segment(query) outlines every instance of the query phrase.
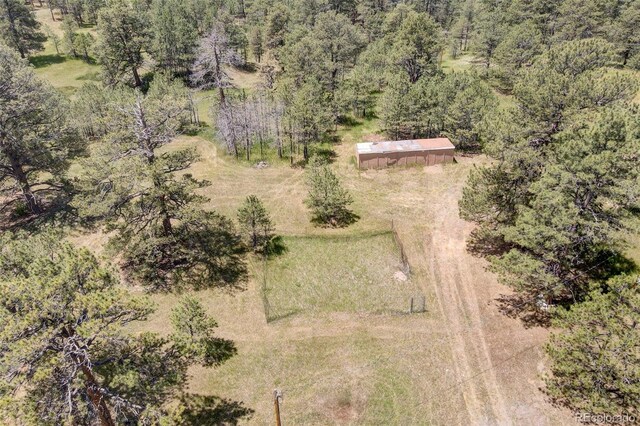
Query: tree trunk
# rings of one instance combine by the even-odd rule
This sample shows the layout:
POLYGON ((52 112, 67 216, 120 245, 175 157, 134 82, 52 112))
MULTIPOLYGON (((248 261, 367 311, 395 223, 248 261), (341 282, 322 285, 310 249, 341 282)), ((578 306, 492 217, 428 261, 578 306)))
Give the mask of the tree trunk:
MULTIPOLYGON (((81 369, 85 377, 85 382, 88 396, 97 412, 101 426, 117 426, 113 419, 103 396, 99 390, 99 386, 93 372, 87 367, 86 363, 82 363, 81 369)), ((80 360, 76 360, 76 362, 80 362, 80 360)))
MULTIPOLYGON (((104 396, 100 390, 100 385, 98 381, 90 367, 91 363, 85 351, 81 351, 82 355, 78 355, 78 351, 71 352, 71 358, 76 365, 82 372, 84 376, 84 381, 88 397, 98 414, 100 426, 116 426, 105 400, 104 396)), ((61 334, 68 339, 76 335, 76 330, 71 327, 65 327, 61 334)))
POLYGON ((276 137, 278 156, 281 160, 283 155, 282 148, 282 142, 279 129, 280 125, 277 118, 277 114, 276 116, 275 123, 276 137))
POLYGON ((51 5, 52 0, 47 0, 47 2, 50 12, 52 20, 53 21, 55 22, 55 19, 52 4, 51 5))
POLYGON ((22 166, 13 153, 9 153, 5 152, 5 154, 9 159, 12 172, 12 175, 19 185, 22 192, 22 196, 30 212, 34 214, 38 214, 42 212, 41 206, 32 190, 22 166))
POLYGON ((218 51, 214 48, 215 71, 219 92, 220 97, 219 101, 221 106, 225 104, 226 99, 225 96, 224 91, 221 84, 222 78, 221 79, 222 74, 222 70, 220 64, 220 60, 218 51))
POLYGON ((240 18, 244 18, 246 17, 245 4, 244 0, 239 0, 240 12, 240 18))
POLYGON ((294 162, 293 158, 294 152, 293 132, 291 124, 290 123, 289 130, 290 150, 290 165, 293 166, 294 162))
POLYGON ((139 87, 142 86, 142 82, 137 69, 136 67, 133 67, 132 70, 135 83, 135 87, 139 87))
POLYGON ((162 211, 163 217, 163 221, 162 223, 163 229, 165 236, 171 235, 172 233, 172 225, 171 220, 166 210, 166 208, 163 201, 162 211))
POLYGON ((258 243, 258 234, 257 227, 255 222, 256 221, 252 219, 252 242, 253 250, 256 251, 258 243))

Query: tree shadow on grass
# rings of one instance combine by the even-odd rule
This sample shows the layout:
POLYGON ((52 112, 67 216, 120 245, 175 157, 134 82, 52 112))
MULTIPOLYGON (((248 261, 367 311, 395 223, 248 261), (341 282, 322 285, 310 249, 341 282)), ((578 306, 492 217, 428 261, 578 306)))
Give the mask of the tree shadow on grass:
POLYGON ((285 254, 288 250, 285 244, 282 236, 275 236, 268 244, 265 250, 265 254, 267 258, 271 258, 279 256, 285 254))
POLYGON ((333 149, 326 147, 318 146, 320 147, 315 147, 311 150, 312 152, 312 156, 316 156, 320 158, 326 164, 330 164, 334 162, 337 157, 337 153, 333 149))
POLYGON ((599 254, 594 267, 590 270, 590 274, 597 280, 604 282, 614 276, 632 273, 639 270, 639 265, 633 260, 625 256, 619 252, 609 250, 605 250, 599 254))
POLYGON ((484 232, 480 227, 472 231, 467 242, 467 251, 473 255, 479 257, 495 256, 503 254, 510 250, 511 246, 500 236, 496 235, 492 235, 488 232, 484 232))
POLYGON ((29 58, 29 62, 36 68, 42 68, 48 66, 65 62, 67 58, 61 55, 57 54, 51 54, 47 55, 40 55, 34 56, 29 58))
POLYGON ((238 425, 240 421, 245 421, 251 418, 255 412, 254 410, 245 406, 243 402, 222 398, 215 396, 207 396, 191 394, 186 394, 181 397, 181 404, 183 408, 181 425, 198 426, 238 425))
POLYGON ((286 312, 277 314, 276 315, 268 314, 267 317, 267 323, 270 324, 274 322, 283 320, 294 316, 298 314, 303 310, 299 309, 293 309, 286 312))
POLYGON ((339 216, 327 219, 316 217, 311 218, 311 222, 317 226, 327 228, 343 228, 347 227, 356 222, 360 219, 360 216, 354 212, 348 209, 344 209, 339 216))
POLYGON ((243 63, 245 64, 236 67, 237 69, 245 72, 252 73, 256 72, 258 70, 258 66, 254 63, 248 62, 243 63))
POLYGON ((363 124, 363 121, 360 121, 356 118, 350 115, 346 116, 343 116, 339 117, 338 122, 339 125, 343 125, 349 127, 355 127, 355 126, 363 124))
POLYGON ((81 225, 81 220, 76 209, 69 204, 70 199, 69 194, 57 194, 47 199, 41 200, 42 212, 35 214, 28 212, 21 200, 11 200, 5 204, 0 205, 0 231, 8 231, 13 232, 21 230, 30 233, 35 233, 49 226, 59 227, 70 226, 77 226, 81 225))

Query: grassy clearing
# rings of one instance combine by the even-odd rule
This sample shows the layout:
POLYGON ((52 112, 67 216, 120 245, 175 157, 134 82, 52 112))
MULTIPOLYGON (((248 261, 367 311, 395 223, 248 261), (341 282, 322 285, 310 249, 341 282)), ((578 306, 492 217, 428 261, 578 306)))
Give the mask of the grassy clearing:
POLYGON ((79 59, 68 58, 64 56, 52 54, 54 55, 43 55, 35 56, 30 60, 36 67, 36 74, 50 82, 53 86, 64 94, 68 96, 72 95, 75 91, 86 83, 95 82, 99 83, 101 80, 99 67, 95 65, 89 64, 79 59))
POLYGON ((338 127, 337 135, 341 142, 342 143, 357 143, 369 139, 374 139, 381 135, 380 126, 380 119, 375 115, 356 120, 348 125, 342 125, 338 127))
POLYGON ((269 305, 268 315, 271 320, 302 313, 313 315, 329 312, 353 312, 360 313, 407 312, 409 297, 420 292, 412 282, 399 282, 394 279, 394 274, 402 269, 398 251, 390 231, 384 231, 380 233, 362 236, 334 237, 327 238, 317 237, 285 237, 283 241, 288 252, 267 262, 265 294, 269 305))
MULTIPOLYGON (((31 64, 35 67, 35 73, 50 83, 57 89, 67 96, 71 96, 77 89, 86 83, 101 81, 100 72, 100 67, 95 64, 91 64, 79 59, 72 58, 57 52, 51 40, 47 40, 44 45, 44 50, 33 56, 30 59, 31 64)), ((56 14, 56 20, 52 19, 49 9, 45 6, 35 10, 36 17, 43 25, 43 32, 46 27, 62 38, 61 17, 56 14)), ((87 27, 77 30, 81 33, 91 33, 95 35, 95 28, 87 27)))
MULTIPOLYGON (((198 369, 193 373, 202 379, 190 389, 196 392, 220 391, 233 400, 243 401, 248 408, 256 410, 250 422, 254 424, 269 424, 273 421, 270 394, 274 387, 282 389, 285 395, 281 409, 283 422, 290 424, 321 425, 334 424, 428 424, 436 422, 441 408, 428 387, 429 383, 443 383, 437 370, 424 374, 417 374, 412 366, 427 359, 434 365, 444 361, 439 344, 430 344, 419 338, 411 338, 379 336, 365 330, 359 330, 350 335, 326 336, 292 340, 277 339, 258 345, 252 342, 240 343, 238 356, 226 363, 212 374, 210 370, 198 369)), ((448 394, 446 404, 452 412, 448 417, 453 423, 464 422, 464 414, 455 409, 463 403, 457 393, 448 394)))
MULTIPOLYGON (((380 206, 376 207, 377 195, 361 189, 360 183, 348 180, 348 177, 357 176, 358 172, 348 161, 341 158, 336 163, 336 167, 345 180, 345 186, 353 193, 355 213, 363 216, 360 220, 346 229, 330 229, 318 228, 311 223, 308 210, 304 203, 308 191, 304 179, 304 168, 290 168, 287 161, 270 163, 269 167, 260 170, 245 162, 238 162, 231 156, 225 153, 218 143, 206 140, 200 137, 183 136, 166 148, 170 150, 192 147, 196 147, 202 159, 193 165, 189 171, 195 178, 209 180, 212 184, 200 191, 211 200, 206 207, 235 218, 237 210, 248 195, 256 194, 263 200, 274 221, 277 232, 283 235, 357 235, 382 229, 388 229, 390 218, 379 216, 380 206)), ((346 148, 352 153, 350 145, 344 144, 335 148, 346 148)), ((363 183, 369 187, 367 180, 363 183)))
POLYGON ((449 53, 445 53, 442 58, 441 63, 443 69, 445 73, 463 71, 472 69, 474 66, 474 57, 471 55, 461 55, 456 58, 452 58, 449 53))

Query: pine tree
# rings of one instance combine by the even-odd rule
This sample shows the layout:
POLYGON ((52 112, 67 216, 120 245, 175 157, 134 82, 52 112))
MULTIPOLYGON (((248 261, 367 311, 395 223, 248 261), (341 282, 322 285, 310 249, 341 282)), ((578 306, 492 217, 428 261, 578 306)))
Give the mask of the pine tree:
POLYGON ((90 52, 94 43, 94 37, 89 33, 78 33, 74 40, 75 50, 81 55, 85 62, 90 62, 91 60, 90 56, 90 52))
POLYGON ((149 32, 147 14, 141 7, 139 3, 132 5, 123 0, 115 0, 99 11, 97 29, 99 36, 99 41, 96 50, 98 61, 103 67, 103 72, 107 83, 112 85, 120 81, 128 73, 132 78, 135 87, 142 86, 142 80, 139 74, 139 70, 143 63, 144 59, 143 53, 147 50, 149 43, 149 32))
POLYGON ((183 2, 175 0, 160 0, 152 3, 150 16, 152 35, 150 51, 160 69, 175 74, 186 73, 195 58, 195 48, 198 35, 196 24, 188 14, 183 2))
POLYGON ((405 73, 392 75, 388 77, 388 85, 382 95, 381 104, 381 118, 383 123, 383 127, 387 135, 394 140, 398 140, 413 133, 413 129, 408 128, 410 117, 409 110, 414 98, 410 96, 411 84, 408 76, 405 73))
POLYGON ((500 66, 500 76, 507 84, 511 85, 516 74, 520 69, 532 65, 534 58, 542 52, 542 34, 533 23, 527 22, 513 27, 505 36, 496 48, 494 53, 495 63, 500 66))
POLYGON ((273 238, 274 227, 267 211, 260 199, 254 195, 250 195, 245 200, 243 204, 238 211, 238 220, 241 230, 245 237, 250 247, 256 252, 265 252, 273 238))
POLYGON ((355 59, 364 46, 365 39, 359 28, 351 23, 351 21, 344 15, 333 12, 326 12, 318 15, 316 19, 315 24, 309 36, 318 41, 320 48, 324 54, 326 64, 324 68, 329 74, 321 77, 327 82, 327 90, 332 94, 332 98, 335 98, 335 91, 337 90, 338 82, 343 79, 345 74, 355 65, 355 59))
POLYGON ((623 61, 623 65, 627 65, 631 61, 631 65, 636 62, 635 69, 640 69, 640 34, 637 30, 640 26, 640 0, 635 0, 628 3, 620 13, 619 18, 612 22, 610 27, 606 32, 612 35, 612 39, 619 47, 622 53, 623 61))
POLYGON ((61 25, 61 28, 63 32, 62 43, 64 50, 67 55, 71 55, 75 58, 79 57, 78 50, 78 46, 76 42, 79 27, 75 20, 74 20, 69 15, 65 16, 61 25))
POLYGON ((31 12, 22 0, 0 0, 0 39, 8 46, 18 51, 21 57, 26 58, 32 52, 42 50, 44 41, 46 41, 46 36, 40 32, 40 23, 36 20, 32 10, 31 12))
POLYGON ((265 33, 265 40, 266 46, 270 49, 274 49, 283 45, 290 17, 290 13, 286 6, 280 3, 275 3, 267 17, 267 21, 265 33))
POLYGON ((495 52, 505 34, 504 11, 487 0, 480 0, 478 9, 474 26, 474 33, 472 47, 475 54, 482 59, 488 69, 491 66, 495 52))
POLYGON ((308 197, 305 202, 311 211, 313 222, 327 226, 338 227, 345 226, 353 222, 357 218, 354 214, 348 207, 353 201, 352 197, 342 186, 340 181, 329 165, 321 159, 317 157, 313 157, 309 164, 309 169, 307 173, 307 184, 309 188, 309 192, 308 197))
POLYGON ((252 53, 257 62, 260 63, 264 52, 264 42, 261 27, 257 26, 252 29, 252 30, 249 36, 249 42, 252 53))
POLYGON ((74 201, 84 216, 106 219, 108 229, 118 230, 110 243, 111 247, 121 253, 123 268, 130 278, 155 290, 170 290, 182 286, 238 285, 246 273, 239 239, 230 220, 213 212, 204 211, 200 206, 208 200, 194 191, 209 184, 194 178, 187 172, 178 177, 176 173, 187 170, 199 157, 194 149, 163 151, 163 147, 172 142, 189 120, 189 100, 185 87, 158 74, 145 95, 136 90, 123 88, 113 92, 100 107, 88 104, 87 116, 96 113, 92 120, 98 124, 92 133, 99 137, 81 180, 82 192, 74 201))
POLYGON ((390 52, 392 61, 397 68, 406 72, 411 83, 415 83, 423 75, 431 76, 437 74, 439 56, 444 46, 441 27, 429 16, 425 14, 410 13, 403 21, 393 37, 393 44, 390 52))
POLYGON ((575 303, 584 297, 598 265, 618 249, 616 233, 625 228, 623 218, 630 214, 637 191, 632 184, 639 174, 633 165, 638 159, 640 138, 638 134, 639 122, 637 108, 630 107, 627 102, 635 96, 638 83, 623 74, 612 73, 607 67, 616 57, 611 44, 601 40, 588 39, 569 42, 551 48, 520 74, 513 89, 517 107, 506 112, 499 112, 486 124, 486 152, 500 161, 472 172, 460 203, 461 216, 480 224, 472 244, 493 253, 492 263, 501 280, 514 288, 522 301, 515 304, 519 312, 540 313, 536 301, 575 303))
POLYGON ((215 320, 209 316, 199 300, 194 296, 188 294, 181 297, 177 305, 171 310, 170 319, 174 330, 170 337, 175 344, 178 352, 187 356, 192 360, 200 364, 207 366, 219 365, 237 352, 232 341, 215 337, 213 331, 218 326, 215 320))
POLYGON ((365 71, 364 67, 360 67, 356 66, 347 74, 345 78, 340 84, 339 93, 336 100, 344 105, 344 109, 351 112, 356 117, 363 118, 373 112, 375 103, 372 94, 375 88, 374 83, 365 71))
POLYGON ((584 39, 602 36, 606 27, 607 17, 604 8, 604 3, 597 0, 564 0, 558 9, 558 14, 557 31, 554 35, 554 38, 559 41, 567 41, 584 39))
POLYGON ((60 48, 62 41, 61 37, 49 27, 45 25, 45 33, 47 37, 53 44, 56 51, 56 54, 60 55, 60 48))
POLYGON ((497 101, 490 88, 474 73, 462 72, 429 78, 424 77, 412 84, 404 74, 388 76, 388 85, 382 96, 382 111, 381 116, 386 133, 393 139, 446 136, 460 149, 478 149, 482 141, 481 133, 484 128, 484 120, 497 109, 497 101))
POLYGON ((26 61, 21 59, 16 52, 4 46, 0 46, 0 129, 0 188, 4 206, 18 203, 22 203, 26 211, 33 214, 41 213, 47 204, 64 194, 67 188, 64 177, 68 166, 67 161, 77 147, 76 141, 66 122, 66 102, 54 88, 37 78, 33 70, 26 61))
POLYGON ((0 392, 0 417, 31 425, 94 424, 105 426, 134 422, 143 424, 160 422, 169 415, 165 406, 185 388, 188 378, 188 367, 193 364, 214 365, 221 363, 236 352, 232 342, 214 337, 212 331, 216 324, 205 313, 197 301, 188 299, 180 304, 173 314, 175 330, 168 338, 151 333, 130 334, 123 329, 131 322, 145 320, 155 309, 146 297, 132 295, 117 284, 115 276, 101 266, 93 255, 85 249, 77 250, 53 233, 28 239, 23 235, 5 235, 0 242, 0 392), (197 312, 186 317, 184 312, 197 312))
POLYGON ((431 119, 438 123, 442 123, 439 132, 447 136, 458 149, 467 150, 478 149, 484 140, 482 136, 486 118, 495 112, 498 107, 498 102, 490 87, 473 73, 464 72, 447 74, 442 81, 435 81, 433 90, 437 95, 437 102, 434 109, 438 114, 431 119))
POLYGON ((316 80, 310 80, 303 83, 293 94, 291 104, 286 110, 285 114, 292 124, 295 139, 303 145, 303 159, 309 160, 309 145, 320 140, 321 136, 332 128, 334 121, 330 96, 316 80))
POLYGON ((638 404, 640 397, 640 276, 624 275, 611 280, 608 284, 606 292, 593 292, 589 299, 567 311, 561 309, 556 324, 562 331, 553 335, 545 350, 551 360, 550 375, 546 378, 547 392, 553 399, 578 412, 585 412, 593 415, 628 416, 638 418, 640 411, 638 404))
POLYGON ((599 121, 583 129, 564 132, 557 137, 557 145, 549 156, 539 177, 528 189, 528 203, 520 206, 515 223, 503 229, 505 241, 515 247, 494 262, 494 268, 504 280, 508 282, 530 301, 529 306, 533 307, 535 298, 541 295, 547 300, 578 302, 588 289, 592 276, 588 273, 616 248, 615 232, 624 229, 624 219, 634 204, 634 198, 640 196, 640 190, 634 187, 640 174, 636 169, 640 148, 640 115, 630 114, 624 110, 614 109, 603 114, 599 121))

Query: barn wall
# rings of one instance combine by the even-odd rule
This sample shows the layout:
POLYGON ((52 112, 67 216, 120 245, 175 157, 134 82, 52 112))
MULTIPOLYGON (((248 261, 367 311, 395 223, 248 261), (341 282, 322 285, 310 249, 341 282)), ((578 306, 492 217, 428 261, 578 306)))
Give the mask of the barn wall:
POLYGON ((403 166, 411 164, 419 164, 432 165, 452 162, 454 157, 454 149, 446 150, 422 151, 395 152, 387 153, 370 153, 358 154, 358 164, 360 169, 376 169, 399 165, 403 166))

